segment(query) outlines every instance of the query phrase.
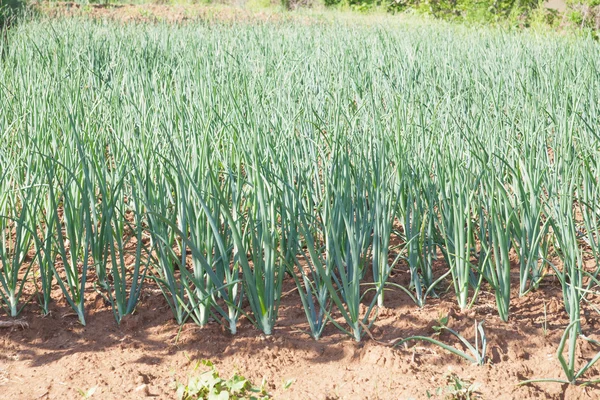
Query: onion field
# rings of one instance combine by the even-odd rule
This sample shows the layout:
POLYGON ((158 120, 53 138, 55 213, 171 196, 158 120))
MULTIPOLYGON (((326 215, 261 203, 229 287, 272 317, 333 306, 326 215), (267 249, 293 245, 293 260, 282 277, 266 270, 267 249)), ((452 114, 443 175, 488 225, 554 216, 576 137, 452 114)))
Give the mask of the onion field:
POLYGON ((563 306, 569 320, 561 345, 570 351, 562 362, 568 383, 580 382, 589 367, 579 374, 573 365, 583 307, 598 311, 600 280, 600 46, 591 39, 531 32, 520 33, 429 24, 261 23, 125 24, 84 19, 37 20, 14 26, 0 43, 0 301, 5 317, 19 317, 21 313, 47 314, 53 301, 66 301, 82 325, 89 321, 85 292, 96 291, 110 304, 116 325, 135 311, 141 294, 148 286, 160 289, 177 324, 221 324, 233 335, 244 317, 266 335, 274 334, 284 284, 295 282, 294 298, 304 311, 310 336, 318 341, 330 325, 357 341, 368 340, 379 312, 392 297, 408 296, 418 308, 441 296, 452 296, 461 310, 474 306, 481 291, 494 293, 497 317, 506 322, 512 318, 511 299, 530 296, 546 280, 561 287, 563 306), (389 276, 401 270, 410 275, 409 285, 392 283, 389 276))

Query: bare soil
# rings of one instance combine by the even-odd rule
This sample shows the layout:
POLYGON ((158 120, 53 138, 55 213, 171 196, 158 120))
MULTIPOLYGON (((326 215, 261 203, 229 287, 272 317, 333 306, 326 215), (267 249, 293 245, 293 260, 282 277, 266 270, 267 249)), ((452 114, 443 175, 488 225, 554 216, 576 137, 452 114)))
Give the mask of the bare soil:
MULTIPOLYGON (((177 326, 160 291, 149 282, 135 314, 117 326, 110 308, 91 287, 87 292, 88 326, 81 326, 66 304, 56 301, 50 316, 42 317, 32 302, 21 315, 26 326, 18 325, 0 329, 0 399, 55 399, 80 398, 82 393, 96 387, 93 398, 111 399, 174 398, 174 384, 202 371, 194 371, 195 362, 204 359, 212 360, 224 378, 238 372, 257 384, 266 378, 269 392, 277 399, 427 399, 429 393, 437 399, 436 388, 446 386, 446 377, 451 371, 465 381, 478 384, 478 392, 482 399, 596 399, 600 397, 600 387, 594 386, 584 388, 552 383, 543 383, 517 387, 518 381, 534 378, 564 378, 555 353, 568 319, 564 311, 558 283, 548 278, 539 290, 512 302, 510 322, 504 323, 497 317, 493 295, 484 291, 474 309, 462 312, 457 308, 452 291, 444 294, 420 309, 401 291, 387 292, 387 307, 381 310, 371 333, 374 339, 366 337, 359 344, 340 333, 330 324, 319 342, 306 335, 308 328, 293 281, 286 282, 277 328, 272 336, 266 338, 244 318, 235 337, 214 322, 202 328, 191 324, 177 326), (462 359, 434 346, 417 342, 393 348, 389 342, 412 335, 434 335, 433 327, 441 315, 450 315, 450 326, 472 340, 474 322, 484 320, 489 344, 488 352, 489 360, 485 366, 472 366, 462 359), (284 388, 291 379, 294 384, 284 388)), ((600 323, 598 317, 586 310, 583 325, 584 332, 597 340, 600 323)), ((578 352, 578 363, 583 366, 599 349, 583 343, 578 352)), ((408 272, 399 271, 393 278, 395 283, 407 284, 408 272)), ((444 333, 439 340, 459 346, 451 335, 444 333)), ((598 377, 600 371, 595 366, 586 375, 591 378, 598 377)), ((2 315, 0 321, 9 321, 2 315)))
POLYGON ((324 15, 316 15, 296 13, 286 13, 273 9, 252 10, 248 8, 231 6, 223 4, 200 4, 196 3, 174 4, 158 4, 154 3, 134 4, 95 4, 83 5, 73 2, 55 2, 41 1, 37 8, 45 15, 52 17, 73 17, 82 16, 102 20, 126 22, 182 23, 201 20, 209 22, 218 21, 224 23, 262 21, 276 22, 280 21, 293 20, 298 22, 307 21, 315 22, 323 19, 324 15))

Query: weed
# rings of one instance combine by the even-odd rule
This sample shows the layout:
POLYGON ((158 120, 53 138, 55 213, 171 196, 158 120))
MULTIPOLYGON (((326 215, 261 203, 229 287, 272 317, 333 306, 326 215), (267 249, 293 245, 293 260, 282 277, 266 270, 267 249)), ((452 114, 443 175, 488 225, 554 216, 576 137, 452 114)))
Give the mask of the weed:
POLYGON ((252 399, 269 399, 270 397, 265 389, 265 381, 258 387, 254 386, 249 380, 241 376, 236 373, 228 380, 221 378, 213 363, 208 360, 203 360, 195 365, 194 371, 202 364, 210 369, 196 376, 189 377, 187 384, 176 382, 176 398, 179 400, 194 400, 199 399, 216 400, 229 399, 233 400, 252 399))

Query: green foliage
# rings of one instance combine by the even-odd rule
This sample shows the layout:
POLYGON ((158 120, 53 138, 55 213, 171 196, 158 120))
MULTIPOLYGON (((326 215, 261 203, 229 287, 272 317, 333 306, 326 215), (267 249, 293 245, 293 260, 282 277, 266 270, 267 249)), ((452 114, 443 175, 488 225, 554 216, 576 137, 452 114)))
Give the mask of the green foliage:
POLYGON ((538 7, 539 2, 535 0, 427 0, 416 2, 416 8, 421 11, 432 15, 438 18, 450 20, 463 20, 477 22, 492 22, 499 21, 503 19, 516 18, 526 15, 532 10, 538 7))
MULTIPOLYGON (((242 376, 235 374, 228 380, 221 378, 213 363, 208 360, 204 360, 200 362, 209 368, 209 370, 198 375, 193 376, 189 378, 187 383, 176 383, 176 398, 179 400, 245 400, 266 400, 270 398, 264 387, 265 383, 258 387, 254 387, 252 383, 242 376)), ((195 370, 201 365, 197 363, 195 370)))
POLYGON ((578 6, 582 6, 595 7, 600 5, 600 0, 566 0, 567 6, 571 8, 577 7, 578 6))
MULTIPOLYGON (((478 395, 477 390, 480 384, 474 383, 474 384, 462 379, 455 373, 449 373, 445 376, 446 382, 446 387, 438 387, 435 392, 435 397, 446 400, 473 400, 482 398, 478 395)), ((434 395, 427 391, 427 398, 434 398, 434 395)))
MULTIPOLYGON (((86 320, 86 291, 92 283, 111 305, 117 321, 135 311, 143 285, 158 283, 178 323, 222 323, 234 334, 241 315, 267 334, 277 334, 278 312, 287 276, 292 275, 299 291, 288 295, 303 306, 313 338, 318 339, 330 323, 360 341, 378 315, 377 309, 403 289, 420 306, 436 292, 454 293, 461 309, 476 303, 484 279, 495 294, 499 316, 510 320, 512 287, 517 284, 523 297, 551 273, 560 282, 568 314, 578 321, 580 304, 597 291, 598 262, 582 271, 583 260, 600 258, 600 202, 597 93, 600 89, 594 57, 599 45, 590 39, 422 23, 387 24, 393 17, 378 17, 387 23, 347 27, 342 23, 320 24, 124 24, 83 20, 32 20, 9 31, 10 62, 0 62, 0 166, 0 228, 5 234, 0 255, 0 308, 15 316, 29 301, 22 286, 37 283, 41 311, 47 314, 56 284, 83 324, 86 320), (405 287, 389 280, 394 268, 411 275, 405 287), (510 283, 511 264, 520 272, 510 283)), ((468 343, 458 355, 482 364, 485 354, 483 327, 476 326, 477 344, 468 343)))
POLYGON ((582 30, 585 32, 591 32, 591 35, 596 41, 598 37, 598 31, 600 31, 600 0, 566 0, 567 7, 564 13, 565 18, 563 19, 566 25, 582 30))
POLYGON ((461 343, 468 349, 469 353, 463 351, 430 337, 422 336, 413 336, 400 340, 393 345, 398 346, 409 341, 415 341, 415 340, 428 342, 448 351, 474 364, 481 366, 485 364, 487 347, 487 340, 483 326, 483 321, 478 324, 475 320, 474 335, 474 344, 472 344, 465 338, 457 332, 446 326, 449 318, 446 316, 439 319, 439 325, 433 327, 436 336, 441 334, 444 331, 448 332, 460 340, 461 343))
POLYGON ((15 19, 19 15, 23 12, 26 6, 26 0, 0 0, 0 30, 4 28, 9 26, 15 19))
POLYGON ((507 21, 518 21, 527 23, 540 4, 539 0, 386 0, 324 0, 325 6, 347 6, 352 10, 361 12, 376 9, 384 9, 391 13, 413 10, 420 14, 429 15, 439 19, 454 21, 462 21, 484 23, 507 21))
POLYGON ((582 24, 583 20, 583 15, 581 11, 577 10, 571 10, 567 12, 568 19, 572 24, 578 25, 578 26, 582 24))
POLYGON ((526 385, 531 383, 552 382, 585 386, 600 384, 600 379, 585 380, 582 376, 600 360, 600 351, 595 356, 579 369, 576 368, 577 348, 577 340, 578 336, 589 343, 600 347, 600 343, 583 335, 578 335, 578 328, 579 320, 570 323, 565 330, 562 337, 557 351, 556 356, 560 363, 566 378, 566 379, 549 378, 539 379, 533 379, 520 382, 519 385, 526 385), (565 348, 568 343, 567 359, 564 355, 565 348))
POLYGON ((570 25, 585 32, 591 32, 591 36, 596 40, 598 40, 598 31, 600 31, 600 4, 599 6, 595 0, 591 2, 586 2, 571 4, 569 4, 566 12, 567 19, 570 25))

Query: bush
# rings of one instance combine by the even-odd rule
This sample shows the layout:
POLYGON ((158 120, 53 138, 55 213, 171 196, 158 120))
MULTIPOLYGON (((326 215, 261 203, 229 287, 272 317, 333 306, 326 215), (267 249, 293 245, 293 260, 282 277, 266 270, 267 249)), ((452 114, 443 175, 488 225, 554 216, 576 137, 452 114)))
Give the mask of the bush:
POLYGON ((538 7, 538 0, 426 0, 418 4, 421 10, 431 14, 438 18, 447 19, 462 19, 483 22, 490 22, 515 17, 520 17, 524 15, 528 15, 532 10, 538 7))
POLYGON ((568 21, 580 28, 588 28, 598 30, 600 29, 600 0, 575 0, 567 3, 568 8, 567 12, 568 21))
POLYGON ((14 20, 25 8, 26 4, 24 0, 0 0, 0 29, 7 28, 14 20))
POLYGON ((385 7, 387 11, 392 13, 404 11, 410 9, 414 10, 418 13, 431 15, 436 18, 448 20, 464 20, 476 22, 494 22, 507 19, 528 20, 533 10, 537 9, 540 4, 538 0, 322 0, 326 6, 348 5, 354 10, 361 11, 377 7, 385 7))

